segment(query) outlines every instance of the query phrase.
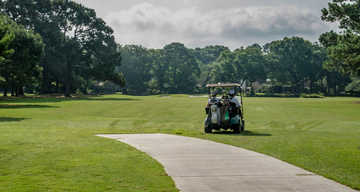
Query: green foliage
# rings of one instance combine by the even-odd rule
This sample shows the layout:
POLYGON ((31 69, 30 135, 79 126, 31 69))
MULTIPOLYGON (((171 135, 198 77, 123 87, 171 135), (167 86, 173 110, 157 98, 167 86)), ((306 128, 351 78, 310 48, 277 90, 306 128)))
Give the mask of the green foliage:
MULTIPOLYGON (((217 45, 214 46, 207 46, 203 48, 199 48, 191 49, 190 51, 197 61, 199 65, 200 71, 200 76, 199 76, 197 81, 199 86, 205 87, 206 84, 214 81, 214 76, 212 73, 215 67, 214 64, 217 59, 218 59, 222 52, 231 50, 228 47, 217 45)), ((201 89, 198 91, 202 91, 201 89)))
POLYGON ((322 20, 329 22, 336 22, 340 24, 339 28, 343 30, 341 34, 337 34, 333 32, 326 33, 321 36, 320 40, 324 46, 328 48, 329 55, 329 59, 327 63, 329 68, 336 68, 344 73, 349 73, 356 76, 360 76, 360 54, 359 56, 360 48, 359 46, 360 42, 360 21, 358 17, 360 9, 360 2, 356 0, 333 0, 329 5, 328 9, 324 8, 322 11, 322 20))
POLYGON ((167 82, 162 82, 163 86, 165 87, 166 93, 192 93, 196 85, 196 77, 200 75, 200 70, 198 64, 195 59, 191 54, 191 53, 183 44, 179 43, 171 43, 173 44, 166 45, 163 49, 162 54, 162 58, 161 62, 166 66, 166 71, 165 73, 167 82))
POLYGON ((325 52, 319 46, 311 44, 311 42, 307 41, 302 38, 298 37, 293 37, 291 38, 285 38, 282 40, 272 42, 265 45, 265 49, 269 54, 269 61, 268 67, 271 72, 271 78, 273 78, 277 81, 284 83, 290 82, 290 84, 295 87, 295 91, 298 95, 304 91, 304 84, 308 79, 312 83, 317 80, 321 79, 321 75, 323 74, 322 68, 322 64, 325 59, 325 52))
POLYGON ((8 88, 12 88, 14 93, 18 96, 24 95, 23 91, 23 87, 32 83, 33 81, 38 79, 40 74, 40 68, 39 64, 43 51, 44 45, 40 36, 40 35, 34 33, 17 24, 6 17, 1 17, 2 23, 3 23, 2 28, 3 37, 0 43, 4 49, 1 51, 4 58, 0 65, 0 73, 4 80, 2 83, 2 87, 6 90, 8 88))
POLYGON ((14 39, 14 35, 11 29, 10 21, 7 17, 3 16, 0 15, 0 71, 1 84, 3 84, 5 82, 5 78, 1 76, 2 75, 4 75, 4 72, 2 71, 6 70, 6 65, 9 61, 9 57, 13 54, 14 50, 8 47, 13 40, 14 39))
POLYGON ((126 93, 138 95, 168 93, 192 93, 195 91, 200 73, 199 63, 196 60, 193 54, 193 50, 186 48, 182 43, 173 43, 168 45, 167 45, 162 49, 147 49, 143 47, 135 45, 127 45, 120 48, 123 58, 123 62, 119 70, 123 72, 127 83, 126 89, 126 93))
POLYGON ((301 94, 300 97, 305 98, 325 98, 323 94, 318 94, 312 93, 314 94, 301 94))
POLYGON ((244 48, 237 49, 234 51, 227 50, 221 53, 220 57, 217 59, 216 64, 213 68, 212 74, 214 77, 214 83, 219 82, 236 82, 241 83, 245 81, 249 81, 251 86, 252 82, 258 81, 262 82, 266 79, 265 66, 266 62, 264 52, 263 54, 261 46, 254 44, 254 45, 244 48))
POLYGON ((152 68, 153 62, 153 58, 151 52, 145 48, 141 46, 133 45, 126 45, 120 48, 122 59, 122 65, 119 69, 124 75, 126 83, 127 81, 126 89, 128 94, 143 95, 148 94, 149 90, 149 86, 148 82, 150 81, 152 77, 150 73, 152 68))
POLYGON ((346 91, 352 94, 353 95, 355 95, 360 96, 360 78, 358 77, 354 77, 353 79, 352 77, 352 82, 346 87, 346 91))
POLYGON ((6 58, 8 58, 12 53, 13 55, 14 50, 8 48, 10 44, 14 38, 14 35, 12 31, 11 32, 11 27, 9 19, 4 16, 0 16, 0 38, 1 36, 0 43, 0 63, 3 64, 6 62, 6 58))
POLYGON ((121 59, 113 34, 113 30, 101 19, 97 17, 95 11, 73 1, 57 0, 28 0, 20 1, 6 0, 1 2, 1 7, 4 7, 4 12, 17 22, 33 30, 42 36, 46 45, 46 51, 44 57, 42 58, 43 76, 41 87, 43 93, 50 93, 55 89, 53 84, 60 84, 66 96, 70 96, 71 92, 84 85, 77 86, 76 79, 83 79, 104 81, 109 80, 114 80, 120 85, 124 84, 115 72, 115 68, 120 65, 121 59))
POLYGON ((333 92, 336 95, 343 91, 348 82, 347 78, 336 72, 323 69, 323 64, 327 57, 326 49, 316 43, 313 44, 299 37, 294 37, 268 43, 263 49, 260 45, 255 44, 251 46, 240 48, 233 51, 220 46, 213 46, 202 48, 190 49, 179 43, 173 43, 164 47, 163 49, 147 49, 143 47, 135 45, 127 45, 120 48, 122 55, 122 67, 117 70, 123 72, 127 82, 126 93, 138 95, 169 93, 196 93, 200 92, 204 93, 207 91, 203 88, 207 83, 228 82, 235 82, 242 83, 251 88, 251 94, 255 96, 255 90, 266 89, 273 95, 276 93, 286 93, 299 95, 301 93, 313 93, 322 92, 328 94, 333 92), (259 88, 259 84, 266 86, 269 88, 259 88), (271 83, 266 82, 267 78, 271 83))
POLYGON ((230 49, 224 46, 217 45, 213 46, 207 46, 203 48, 196 48, 190 51, 193 52, 194 56, 199 62, 201 66, 204 65, 208 65, 212 63, 220 56, 222 52, 227 51, 231 50, 230 49))
POLYGON ((40 77, 40 73, 41 69, 39 65, 40 60, 43 54, 44 44, 43 44, 41 36, 28 31, 21 27, 17 27, 14 32, 15 37, 14 41, 9 46, 14 50, 14 54, 11 57, 10 74, 9 78, 18 86, 18 89, 22 89, 22 87, 31 84, 40 77))

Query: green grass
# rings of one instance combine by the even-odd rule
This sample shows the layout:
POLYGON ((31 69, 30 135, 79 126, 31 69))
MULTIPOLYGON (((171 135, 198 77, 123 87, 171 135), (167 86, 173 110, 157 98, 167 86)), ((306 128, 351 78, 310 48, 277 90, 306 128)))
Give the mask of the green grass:
POLYGON ((340 182, 356 189, 360 189, 360 98, 332 98, 316 99, 294 98, 245 98, 246 119, 247 132, 241 135, 225 134, 203 134, 204 107, 208 99, 199 97, 191 98, 185 95, 136 97, 112 95, 103 97, 68 99, 45 98, 0 100, 0 191, 139 191, 177 191, 171 178, 167 176, 161 165, 147 155, 119 142, 93 136, 100 133, 168 133, 202 138, 242 147, 267 154, 340 182))

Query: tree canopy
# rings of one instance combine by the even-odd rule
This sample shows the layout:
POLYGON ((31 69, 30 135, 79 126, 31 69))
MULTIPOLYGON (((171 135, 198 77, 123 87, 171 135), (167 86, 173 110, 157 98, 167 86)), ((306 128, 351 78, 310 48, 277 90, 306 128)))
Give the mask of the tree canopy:
POLYGON ((321 36, 320 40, 328 49, 329 55, 329 59, 327 65, 331 68, 337 68, 342 71, 340 72, 349 73, 353 75, 360 76, 360 21, 359 17, 360 9, 360 2, 357 0, 334 0, 328 4, 328 8, 324 8, 322 11, 322 20, 329 22, 335 22, 339 23, 339 27, 343 31, 339 34, 332 32, 326 33, 321 36))
POLYGON ((39 78, 41 69, 39 65, 40 60, 43 54, 44 45, 42 39, 40 35, 26 29, 22 26, 15 23, 5 16, 1 16, 2 28, 0 33, 3 33, 1 42, 0 40, 1 52, 1 56, 0 73, 3 79, 2 85, 5 89, 4 95, 6 95, 8 89, 11 89, 13 95, 21 96, 24 95, 23 87, 30 84, 39 78))
POLYGON ((113 35, 113 31, 102 19, 97 17, 95 11, 73 1, 57 0, 24 0, 20 1, 12 0, 5 0, 0 2, 5 13, 16 22, 23 25, 27 28, 33 30, 41 35, 46 46, 44 57, 42 59, 41 66, 43 67, 41 89, 41 93, 51 93, 55 89, 59 89, 59 84, 62 84, 62 88, 65 96, 69 96, 74 91, 79 88, 86 91, 89 81, 95 80, 100 81, 112 81, 120 85, 124 84, 122 75, 119 73, 115 73, 115 68, 121 64, 121 58, 113 35), (56 81, 56 88, 53 86, 56 81))

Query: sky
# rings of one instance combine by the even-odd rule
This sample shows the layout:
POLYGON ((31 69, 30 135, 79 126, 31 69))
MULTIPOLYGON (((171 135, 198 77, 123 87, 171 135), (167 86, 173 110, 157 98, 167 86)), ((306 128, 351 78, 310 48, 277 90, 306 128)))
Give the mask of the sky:
POLYGON ((247 46, 256 43, 263 44, 286 37, 299 36, 304 38, 313 42, 317 41, 321 33, 328 31, 335 28, 335 26, 321 21, 321 9, 327 7, 328 0, 74 0, 90 8, 95 9, 99 17, 103 18, 114 30, 114 34, 118 43, 123 44, 135 44, 142 45, 149 48, 161 48, 165 45, 174 42, 180 42, 191 48, 200 47, 204 47, 210 45, 224 45, 233 49, 243 46, 247 46))

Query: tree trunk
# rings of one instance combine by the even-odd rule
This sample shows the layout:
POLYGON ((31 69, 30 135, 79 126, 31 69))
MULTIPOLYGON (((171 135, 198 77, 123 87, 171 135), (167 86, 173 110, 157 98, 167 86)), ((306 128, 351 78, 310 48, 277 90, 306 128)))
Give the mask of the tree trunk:
POLYGON ((57 93, 61 92, 59 90, 59 80, 56 80, 56 93, 57 93))
POLYGON ((333 75, 334 73, 333 77, 334 75, 334 90, 335 96, 338 96, 338 92, 337 87, 338 87, 337 82, 338 84, 337 79, 337 73, 336 75, 334 71, 333 75))
POLYGON ((71 97, 71 84, 70 79, 67 74, 67 77, 66 77, 64 85, 65 85, 64 94, 65 97, 71 97))
POLYGON ((254 85, 253 84, 255 83, 251 81, 250 84, 250 95, 252 96, 256 96, 255 89, 254 90, 254 85))
POLYGON ((71 91, 72 77, 71 62, 70 63, 67 59, 66 67, 67 65, 66 70, 66 72, 64 84, 65 87, 64 92, 64 96, 67 97, 71 97, 71 91))
POLYGON ((51 93, 51 84, 49 76, 49 72, 48 72, 49 70, 47 64, 44 64, 43 67, 44 71, 43 69, 43 77, 41 90, 41 94, 47 94, 51 93))
POLYGON ((23 86, 18 86, 17 91, 17 97, 21 97, 25 96, 24 91, 24 90, 23 86))
POLYGON ((11 89, 11 96, 15 96, 16 95, 15 92, 14 86, 12 86, 11 89))
POLYGON ((8 90, 7 85, 4 89, 3 96, 6 97, 7 97, 7 92, 8 90))
POLYGON ((15 87, 14 91, 15 89, 15 97, 18 97, 19 96, 19 92, 18 87, 15 87))

